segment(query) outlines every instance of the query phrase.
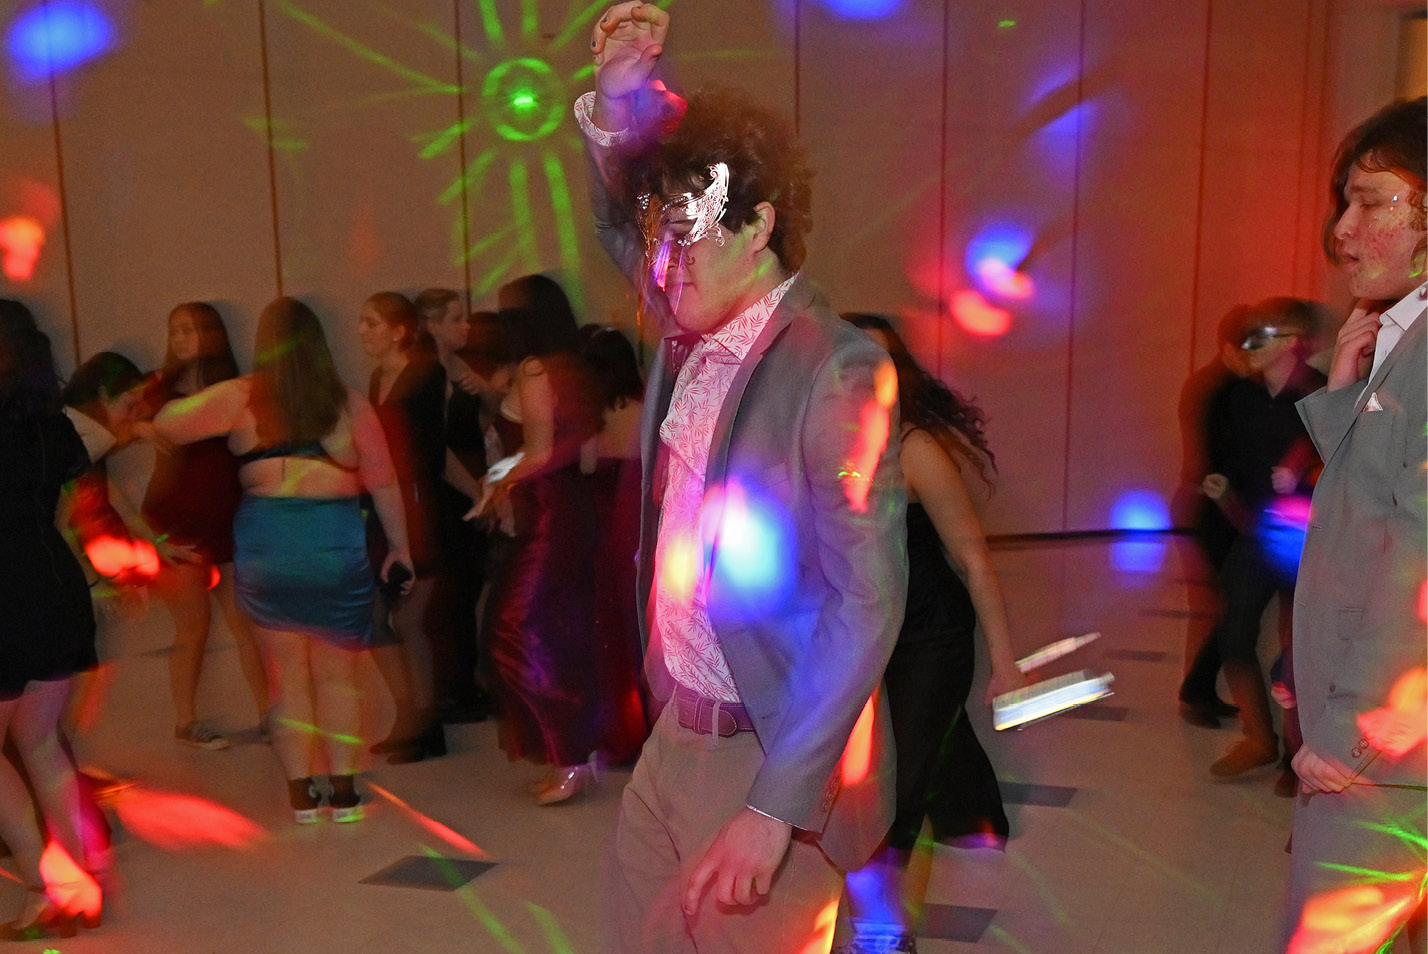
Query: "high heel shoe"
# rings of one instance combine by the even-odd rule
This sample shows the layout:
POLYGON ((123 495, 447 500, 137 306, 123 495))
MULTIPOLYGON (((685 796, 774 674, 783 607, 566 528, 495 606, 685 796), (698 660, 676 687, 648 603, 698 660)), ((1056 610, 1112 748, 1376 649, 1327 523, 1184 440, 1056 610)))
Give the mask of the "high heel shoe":
POLYGON ((441 757, 448 753, 443 724, 433 719, 426 730, 419 735, 411 739, 402 747, 392 750, 387 760, 390 765, 407 764, 417 762, 427 758, 441 757))
POLYGON ((559 769, 552 783, 539 793, 536 798, 536 805, 545 806, 561 803, 587 791, 595 782, 595 771, 589 763, 572 766, 566 766, 559 769))
POLYGON ((319 809, 321 805, 321 798, 313 777, 303 777, 288 781, 290 800, 296 822, 301 825, 313 824, 319 821, 319 809))
POLYGON ((47 888, 28 885, 26 889, 29 894, 43 896, 44 900, 37 910, 30 910, 37 902, 33 899, 27 900, 26 910, 21 912, 21 919, 0 926, 0 941, 33 941, 52 938, 73 938, 77 932, 75 916, 56 903, 49 896, 47 888), (24 920, 27 911, 30 916, 24 920))

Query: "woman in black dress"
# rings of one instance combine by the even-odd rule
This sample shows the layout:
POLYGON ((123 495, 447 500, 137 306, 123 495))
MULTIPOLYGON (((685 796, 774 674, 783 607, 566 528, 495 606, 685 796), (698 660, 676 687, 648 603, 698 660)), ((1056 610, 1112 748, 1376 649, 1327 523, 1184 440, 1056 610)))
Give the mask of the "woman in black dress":
MULTIPOLYGON (((143 503, 143 517, 175 547, 182 548, 183 559, 164 561, 154 587, 174 620, 175 636, 169 659, 170 684, 176 713, 175 740, 204 749, 226 749, 228 741, 207 723, 196 717, 196 694, 211 625, 214 596, 234 639, 241 668, 254 701, 261 732, 267 734, 268 695, 262 661, 246 619, 237 610, 233 582, 233 522, 242 494, 237 461, 221 436, 183 446, 156 440, 155 466, 143 503)), ((147 397, 150 413, 157 413, 164 405, 236 376, 238 371, 224 324, 216 309, 203 301, 178 304, 168 316, 167 348, 163 368, 155 375, 147 397)))
MULTIPOLYGON (((391 632, 398 642, 373 649, 373 657, 393 696, 397 718, 389 737, 371 748, 374 753, 387 754, 390 764, 408 763, 446 754, 445 732, 435 713, 432 641, 427 630, 428 611, 437 580, 446 562, 439 553, 435 506, 446 458, 442 425, 446 378, 441 365, 431 356, 416 349, 421 319, 410 301, 396 292, 379 292, 365 302, 359 314, 358 335, 361 348, 373 363, 368 395, 384 433, 400 487, 416 578, 404 596, 379 587, 376 596, 374 626, 391 632)), ((369 509, 368 530, 369 558, 374 566, 381 566, 389 546, 379 522, 369 509)))
POLYGON ((514 382, 497 424, 505 451, 524 455, 504 476, 487 476, 493 509, 511 537, 495 570, 487 598, 485 625, 500 719, 498 742, 512 760, 522 758, 554 767, 537 794, 538 805, 562 802, 585 790, 593 779, 586 760, 598 745, 597 711, 600 691, 595 675, 593 566, 596 524, 588 486, 579 470, 580 445, 596 430, 598 418, 587 396, 578 359, 579 335, 567 298, 555 282, 538 274, 504 285, 498 295, 515 365, 514 382))
POLYGON ((903 896, 900 884, 925 818, 930 821, 934 839, 966 847, 1002 847, 1009 831, 994 771, 966 716, 965 707, 973 679, 975 656, 974 632, 980 622, 992 671, 984 701, 1025 684, 1012 653, 1005 606, 963 473, 969 467, 984 484, 996 464, 984 437, 984 418, 977 408, 919 366, 886 317, 852 313, 843 317, 867 332, 890 353, 897 375, 902 431, 900 461, 908 488, 909 584, 904 622, 884 677, 897 755, 896 811, 885 849, 862 871, 848 875, 855 916, 876 923, 871 929, 909 937, 920 902, 903 896))
MULTIPOLYGON (((0 300, 0 540, 0 671, 0 735, 13 741, 34 789, 47 831, 82 867, 94 868, 80 832, 80 794, 73 765, 62 747, 58 728, 75 673, 95 667, 95 626, 85 574, 54 523, 61 486, 76 478, 88 468, 88 457, 76 431, 61 410, 58 385, 48 338, 39 330, 27 308, 15 301, 0 300)), ((77 918, 97 925, 100 893, 92 878, 82 884, 46 885, 39 868, 45 839, 37 826, 30 795, 13 764, 0 757, 0 835, 15 856, 28 892, 17 919, 0 927, 0 939, 21 940, 73 935, 77 918)))

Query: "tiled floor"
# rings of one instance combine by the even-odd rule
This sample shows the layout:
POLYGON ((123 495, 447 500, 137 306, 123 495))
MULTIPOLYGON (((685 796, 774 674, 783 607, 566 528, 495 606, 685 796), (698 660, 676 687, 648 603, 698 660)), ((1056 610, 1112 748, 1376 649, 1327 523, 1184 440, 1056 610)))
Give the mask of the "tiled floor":
MULTIPOLYGON (((109 640, 114 662, 105 717, 79 745, 85 760, 140 781, 114 802, 121 887, 105 913, 105 927, 69 940, 13 946, 16 950, 70 954, 246 954, 260 952, 587 954, 596 950, 602 904, 601 860, 625 774, 608 772, 595 796, 555 808, 536 808, 525 790, 541 770, 504 761, 489 724, 452 728, 450 756, 410 766, 373 765, 368 776, 369 815, 360 825, 293 826, 275 757, 256 737, 230 644, 219 638, 210 653, 202 707, 236 738, 227 752, 196 751, 173 744, 164 655, 168 618, 157 609, 117 627, 109 640)), ((1116 674, 1115 695, 1080 712, 1007 733, 993 733, 980 709, 973 717, 1005 785, 1013 836, 1006 854, 936 847, 930 860, 924 954, 972 951, 1023 954, 1272 954, 1292 804, 1273 796, 1271 769, 1232 783, 1214 783, 1206 770, 1235 734, 1191 728, 1177 719, 1174 706, 1187 613, 1177 541, 1124 543, 1076 542, 997 550, 1018 648, 1023 653, 1058 638, 1098 629, 1104 639, 1049 667, 1049 674, 1082 667, 1116 674)), ((379 731, 390 716, 375 677, 366 673, 379 731)), ((0 883, 0 918, 19 907, 19 888, 0 883)))

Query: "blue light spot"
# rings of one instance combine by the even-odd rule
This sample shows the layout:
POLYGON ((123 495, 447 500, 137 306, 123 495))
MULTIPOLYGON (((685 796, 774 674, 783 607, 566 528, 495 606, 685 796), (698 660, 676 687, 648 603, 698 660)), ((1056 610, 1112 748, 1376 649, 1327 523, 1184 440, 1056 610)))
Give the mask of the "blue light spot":
MULTIPOLYGON (((1167 505, 1160 496, 1149 491, 1135 490, 1123 494, 1112 507, 1110 521, 1112 529, 1136 532, 1168 530, 1171 524, 1167 505)), ((1141 538, 1132 537, 1112 542, 1110 555, 1113 567, 1123 572, 1138 574, 1156 573, 1163 567, 1167 549, 1167 543, 1159 537, 1141 538)))
POLYGON ((896 12, 906 5, 906 0, 820 0, 835 15, 848 19, 867 20, 884 18, 896 12))
POLYGON ((1167 505, 1159 495, 1148 491, 1134 490, 1123 494, 1114 504, 1111 511, 1111 528, 1119 530, 1165 530, 1170 528, 1171 524, 1167 505))
POLYGON ((53 0, 35 6, 14 20, 7 33, 6 46, 16 70, 22 80, 32 82, 44 80, 52 69, 56 73, 65 72, 101 55, 114 47, 115 29, 107 16, 93 4, 76 0, 53 0))
POLYGON ((1283 586, 1292 587, 1297 577, 1309 520, 1309 499, 1301 497, 1286 497, 1278 500, 1267 509, 1259 521, 1258 534, 1265 559, 1283 586))
POLYGON ((786 516, 778 505, 753 489, 732 480, 723 494, 705 501, 706 516, 712 516, 717 523, 712 541, 713 567, 708 599, 711 617, 741 621, 760 618, 780 608, 788 597, 795 562, 792 531, 786 516))
POLYGON ((1006 271, 1016 271, 1024 261, 1032 245, 1032 237, 1028 231, 1017 226, 998 223, 986 227, 967 243, 965 258, 966 272, 974 277, 984 274, 988 271, 988 264, 992 264, 1006 271))

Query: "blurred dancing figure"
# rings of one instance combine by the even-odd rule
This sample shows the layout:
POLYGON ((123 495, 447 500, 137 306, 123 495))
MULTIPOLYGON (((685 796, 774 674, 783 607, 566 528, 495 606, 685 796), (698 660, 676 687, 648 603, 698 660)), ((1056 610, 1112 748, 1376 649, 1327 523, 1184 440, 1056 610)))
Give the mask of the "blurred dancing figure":
MULTIPOLYGON (((170 682, 176 713, 175 740, 199 748, 222 749, 228 741, 206 722, 197 718, 196 695, 212 619, 211 589, 234 640, 240 665, 256 706, 260 732, 267 734, 268 696, 262 661, 245 617, 237 610, 233 585, 233 519, 242 495, 237 462, 221 436, 183 446, 156 441, 155 466, 142 507, 145 518, 181 556, 164 562, 154 587, 175 621, 175 640, 169 659, 170 682)), ((168 344, 163 366, 146 394, 147 411, 155 413, 168 403, 237 376, 237 367, 223 321, 215 308, 204 301, 177 305, 168 316, 168 344)))
POLYGON ((357 495, 364 489, 371 494, 390 547, 380 571, 384 581, 398 564, 413 573, 401 496, 379 421, 365 397, 342 384, 317 317, 307 306, 290 297, 271 302, 258 317, 253 374, 221 383, 167 406, 153 421, 158 435, 180 445, 224 434, 240 462, 244 495, 235 520, 235 575, 239 606, 254 623, 276 695, 274 745, 288 781, 290 804, 299 823, 316 822, 322 798, 316 783, 319 738, 326 752, 330 786, 327 796, 334 821, 355 821, 362 816, 355 784, 360 712, 355 676, 357 654, 383 638, 371 630, 374 582, 357 495))
POLYGON ((595 627, 601 696, 601 752, 614 765, 633 765, 648 734, 654 709, 640 675, 642 662, 636 595, 635 559, 639 543, 640 467, 639 429, 643 408, 644 384, 630 340, 618 330, 586 324, 582 352, 602 414, 601 429, 582 448, 582 470, 588 474, 598 526, 597 558, 594 567, 596 598, 595 627))
POLYGON ((507 755, 553 766, 535 799, 543 806, 562 802, 586 790, 593 779, 587 761, 599 742, 597 719, 600 692, 595 665, 593 566, 597 523, 588 488, 579 470, 580 446, 597 427, 596 412, 588 398, 578 359, 579 337, 573 312, 560 286, 547 277, 532 274, 501 287, 498 296, 514 369, 514 382, 496 422, 506 453, 522 455, 504 476, 486 476, 491 509, 505 522, 510 540, 496 566, 487 598, 484 631, 490 653, 500 720, 498 739, 507 755))
POLYGON ((592 201, 600 240, 639 292, 646 313, 664 337, 653 365, 641 435, 644 464, 638 589, 651 691, 666 704, 624 793, 615 837, 611 951, 828 951, 844 870, 865 864, 892 819, 892 753, 885 744, 889 714, 878 687, 901 622, 907 578, 902 532, 905 494, 897 461, 895 373, 885 352, 837 316, 801 272, 811 219, 809 173, 790 124, 747 96, 713 91, 675 102, 653 76, 669 27, 669 15, 654 4, 622 3, 607 10, 592 32, 596 90, 577 99, 575 114, 592 156, 592 201))
POLYGON ((79 477, 90 464, 82 441, 61 409, 60 390, 47 337, 40 331, 28 309, 18 302, 0 299, 0 540, 0 684, 0 736, 13 742, 33 787, 41 818, 37 819, 29 791, 8 759, 0 758, 0 836, 14 855, 27 890, 16 919, 0 926, 0 940, 26 940, 73 935, 76 919, 97 926, 100 909, 99 889, 86 871, 107 872, 109 859, 88 848, 82 835, 81 797, 73 765, 60 742, 59 721, 68 699, 74 674, 96 666, 94 619, 84 573, 56 526, 55 513, 62 485, 79 477), (46 831, 83 869, 76 873, 83 883, 47 885, 40 870, 46 831))
MULTIPOLYGON (((432 641, 427 632, 428 612, 442 566, 437 523, 436 498, 446 460, 442 429, 446 379, 440 363, 417 347, 421 319, 409 300, 396 292, 379 292, 363 304, 358 321, 359 345, 373 363, 368 395, 381 425, 396 473, 406 519, 409 546, 416 576, 404 594, 377 587, 374 626, 394 638, 395 644, 375 647, 373 657, 394 699, 397 719, 388 737, 371 748, 374 753, 386 753, 391 764, 409 763, 446 754, 445 734, 435 714, 432 641)), ((390 547, 377 514, 368 514, 369 559, 380 567, 390 547)))
POLYGON ((1280 297, 1253 305, 1245 319, 1243 347, 1249 374, 1220 391, 1210 409, 1209 456, 1213 471, 1202 480, 1204 492, 1236 530, 1217 577, 1224 604, 1212 635, 1234 703, 1238 708, 1243 738, 1210 767, 1217 777, 1232 777, 1279 759, 1279 742, 1272 725, 1268 696, 1257 650, 1263 612, 1276 593, 1285 606, 1292 599, 1298 552, 1279 555, 1275 530, 1281 503, 1299 495, 1306 498, 1319 462, 1293 403, 1323 385, 1324 376, 1306 363, 1316 329, 1316 312, 1311 302, 1280 297))
POLYGON ((1291 951, 1424 951, 1425 858, 1425 678, 1428 661, 1428 626, 1424 620, 1428 569, 1428 384, 1425 333, 1428 291, 1424 278, 1428 233, 1428 102, 1423 98, 1388 105, 1344 137, 1334 163, 1329 192, 1334 206, 1323 237, 1329 259, 1342 267, 1357 303, 1338 335, 1325 387, 1301 401, 1298 408, 1325 465, 1313 494, 1311 522, 1304 545, 1294 612, 1293 666, 1303 743, 1292 765, 1302 784, 1294 818, 1287 926, 1291 951), (1344 944, 1346 928, 1359 934, 1360 946, 1344 944), (1356 914, 1346 922, 1334 908, 1356 914))
POLYGON ((865 331, 890 354, 897 373, 902 434, 900 461, 908 492, 907 535, 909 574, 906 609, 898 640, 884 677, 897 756, 896 792, 897 810, 884 847, 868 866, 847 877, 856 934, 841 953, 912 950, 913 929, 920 917, 921 899, 907 896, 902 881, 925 818, 930 820, 934 839, 965 847, 1004 847, 1009 831, 995 772, 965 713, 975 667, 975 630, 980 622, 991 674, 983 701, 1025 685, 1013 655, 1005 605, 964 474, 964 466, 986 484, 996 461, 985 439, 982 411, 920 367, 887 318, 871 314, 844 314, 844 318, 865 331))

